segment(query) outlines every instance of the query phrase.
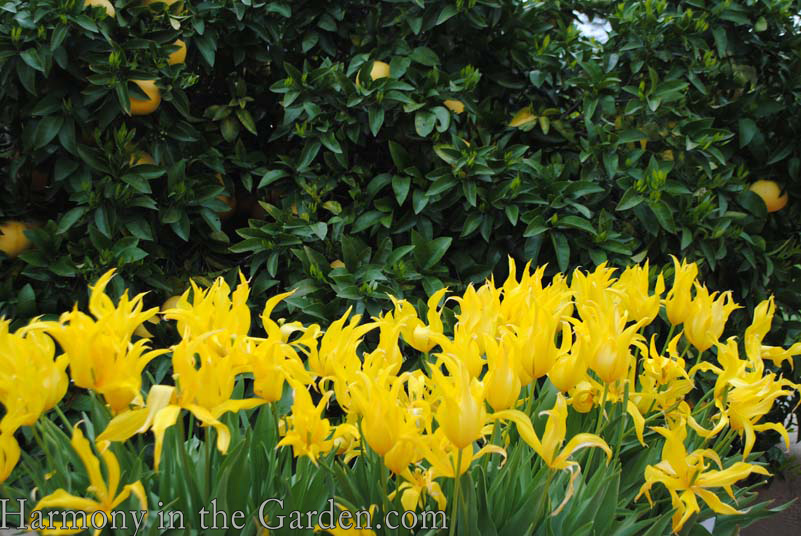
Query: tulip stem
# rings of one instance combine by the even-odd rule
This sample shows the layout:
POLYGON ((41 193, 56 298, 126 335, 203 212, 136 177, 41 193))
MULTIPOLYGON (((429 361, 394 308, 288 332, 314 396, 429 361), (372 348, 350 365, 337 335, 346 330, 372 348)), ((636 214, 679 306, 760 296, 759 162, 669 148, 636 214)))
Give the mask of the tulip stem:
MULTIPOLYGON (((600 403, 598 419, 596 423, 595 435, 599 436, 601 430, 603 418, 605 411, 605 405, 608 393, 608 389, 609 387, 608 383, 604 383, 604 387, 600 403)), ((591 449, 588 456, 587 465, 587 469, 589 472, 593 460, 596 449, 591 449)))
POLYGON ((57 403, 54 407, 56 413, 64 425, 67 432, 68 432, 72 429, 72 425, 67 418, 57 403))
POLYGON ((623 407, 621 407, 620 420, 615 448, 614 457, 615 461, 619 459, 619 455, 621 448, 627 413, 627 406, 629 398, 629 384, 626 380, 624 391, 623 407))
POLYGON ((660 354, 664 354, 670 342, 675 330, 675 327, 672 323, 668 333, 668 334, 660 354))
POLYGON ((462 459, 463 449, 456 447, 458 448, 457 461, 456 467, 454 468, 455 478, 454 487, 455 485, 452 515, 452 521, 449 535, 452 536, 455 534, 455 528, 458 522, 461 476, 460 472, 462 459))

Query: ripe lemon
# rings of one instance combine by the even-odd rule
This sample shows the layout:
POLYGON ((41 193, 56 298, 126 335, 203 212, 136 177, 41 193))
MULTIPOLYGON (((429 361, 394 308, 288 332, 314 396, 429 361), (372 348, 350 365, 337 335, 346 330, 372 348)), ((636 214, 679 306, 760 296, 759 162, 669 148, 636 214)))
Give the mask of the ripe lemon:
POLYGON ((537 120, 537 117, 532 114, 529 107, 525 107, 517 112, 513 117, 508 124, 509 127, 520 127, 537 120))
MULTIPOLYGON (((375 81, 375 80, 388 77, 391 75, 390 65, 382 61, 374 61, 372 65, 370 74, 371 80, 375 81)), ((360 87, 359 75, 357 73, 355 81, 356 86, 360 87)))
POLYGON ((11 220, 0 225, 0 251, 4 252, 9 257, 14 258, 30 246, 30 241, 23 232, 31 227, 27 224, 19 221, 11 220))
POLYGON ((174 44, 180 47, 178 50, 170 54, 168 58, 168 64, 171 65, 177 64, 184 63, 186 56, 187 52, 187 48, 185 43, 182 39, 177 39, 174 44))
POLYGON ((372 66, 371 73, 371 79, 374 81, 381 78, 385 78, 390 76, 391 72, 390 65, 384 62, 380 61, 374 61, 372 66))
POLYGON ((341 260, 340 259, 336 259, 330 263, 330 267, 333 269, 340 268, 344 268, 346 267, 345 263, 341 260))
POLYGON ((768 212, 775 212, 780 210, 786 206, 788 202, 788 195, 786 192, 780 196, 781 189, 775 181, 762 179, 755 182, 751 185, 749 189, 761 197, 765 204, 768 212))
POLYGON ((115 17, 115 9, 112 3, 108 0, 85 0, 84 3, 87 6, 99 7, 103 7, 108 17, 115 17))
MULTIPOLYGON (((222 212, 217 213, 221 220, 226 220, 230 218, 235 212, 236 208, 236 201, 233 197, 226 194, 221 194, 216 198, 229 206, 229 210, 222 212)), ((223 179, 221 174, 217 172, 216 177, 217 181, 222 185, 224 185, 223 179)))
POLYGON ((464 109, 464 104, 462 101, 454 99, 446 99, 443 103, 445 107, 457 114, 457 115, 463 113, 464 109))
POLYGON ((156 85, 155 80, 130 80, 134 83, 150 98, 147 100, 142 100, 131 96, 130 101, 131 115, 147 115, 152 113, 159 107, 161 100, 160 90, 156 85))

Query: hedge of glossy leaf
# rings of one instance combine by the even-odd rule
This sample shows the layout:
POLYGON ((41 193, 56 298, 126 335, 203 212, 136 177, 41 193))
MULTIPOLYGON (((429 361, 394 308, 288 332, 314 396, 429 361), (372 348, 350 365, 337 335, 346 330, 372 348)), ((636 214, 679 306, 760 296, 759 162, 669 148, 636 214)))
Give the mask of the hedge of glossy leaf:
POLYGON ((171 5, 118 1, 113 19, 76 1, 6 2, 0 19, 0 120, 11 132, 3 166, 8 174, 0 207, 4 218, 39 220, 31 235, 34 246, 14 261, 2 261, 4 309, 21 315, 60 310, 74 301, 77 289, 112 264, 121 269, 118 287, 157 288, 170 295, 185 275, 234 275, 234 265, 248 267, 256 296, 277 284, 300 289, 288 302, 310 317, 333 319, 350 301, 372 313, 388 302, 386 293, 420 298, 445 284, 455 289, 488 276, 507 252, 557 270, 609 261, 617 266, 648 258, 665 266, 671 253, 702 261, 704 277, 715 288, 733 288, 739 301, 752 305, 774 291, 782 311, 798 310, 801 255, 798 130, 799 40, 792 16, 800 10, 797 2, 594 2, 446 1, 326 2, 190 1, 171 5), (789 207, 770 215, 747 184, 762 177, 776 179, 790 194, 789 207), (153 114, 129 116, 129 97, 143 97, 131 79, 157 79, 163 102, 153 114), (575 27, 576 13, 604 16, 612 29, 604 45, 582 36, 575 27), (179 36, 189 46, 185 64, 167 64, 179 36), (155 163, 130 167, 132 152, 151 153, 155 163), (230 209, 221 194, 236 199, 236 215, 221 223, 218 217, 230 209), (45 188, 35 188, 30 178, 37 169, 51 179, 45 188))

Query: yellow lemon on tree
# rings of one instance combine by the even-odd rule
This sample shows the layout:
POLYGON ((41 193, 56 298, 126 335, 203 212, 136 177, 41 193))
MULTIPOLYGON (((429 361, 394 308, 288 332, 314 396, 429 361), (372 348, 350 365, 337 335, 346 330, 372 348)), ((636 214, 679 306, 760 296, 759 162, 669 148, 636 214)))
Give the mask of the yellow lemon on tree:
MULTIPOLYGON (((370 78, 374 81, 378 79, 389 77, 391 73, 390 65, 382 61, 374 61, 371 67, 370 78)), ((359 75, 357 74, 355 81, 356 86, 360 87, 359 75)))
POLYGON ((443 103, 445 107, 457 114, 457 115, 463 113, 464 109, 464 104, 462 101, 454 99, 446 99, 443 103))
MULTIPOLYGON (((229 206, 229 210, 217 213, 221 220, 226 220, 230 218, 234 213, 236 208, 236 202, 235 198, 226 194, 221 194, 216 198, 229 206)), ((216 177, 217 181, 222 185, 224 185, 223 179, 221 174, 217 172, 216 177)))
POLYGON ((345 263, 341 260, 340 259, 336 259, 330 263, 330 267, 333 269, 341 268, 345 268, 346 267, 345 263))
POLYGON ((108 17, 115 17, 115 9, 112 3, 108 0, 85 0, 84 3, 86 6, 97 7, 103 7, 108 17))
POLYGON ((14 258, 30 246, 30 241, 23 232, 31 227, 27 224, 19 221, 11 220, 0 225, 0 251, 4 252, 9 257, 14 258))
POLYGON ((775 212, 780 210, 786 206, 788 202, 788 195, 786 192, 780 196, 781 191, 780 187, 775 181, 762 179, 752 183, 749 189, 761 197, 765 204, 768 212, 775 212))
POLYGON ((177 39, 174 44, 180 47, 178 50, 170 54, 168 58, 168 64, 173 65, 177 64, 184 63, 186 57, 187 51, 186 43, 181 39, 177 39))
POLYGON ((390 65, 382 61, 374 61, 371 70, 370 76, 373 81, 379 79, 389 77, 391 73, 390 65))
POLYGON ((159 107, 161 100, 161 95, 160 90, 156 85, 156 80, 130 80, 135 84, 149 97, 147 101, 131 96, 130 101, 131 115, 147 115, 152 113, 159 107))

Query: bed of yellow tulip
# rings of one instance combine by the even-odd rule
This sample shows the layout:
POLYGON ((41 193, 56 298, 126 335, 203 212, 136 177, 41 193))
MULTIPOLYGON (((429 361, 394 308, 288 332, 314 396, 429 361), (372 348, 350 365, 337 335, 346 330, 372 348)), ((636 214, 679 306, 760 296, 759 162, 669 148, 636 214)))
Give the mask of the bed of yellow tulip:
MULTIPOLYGON (((290 480, 316 472, 336 475, 327 488, 343 508, 401 505, 406 511, 448 510, 451 533, 471 534, 470 504, 486 503, 479 493, 491 494, 480 482, 513 477, 532 480, 532 494, 515 499, 532 506, 523 528, 532 534, 553 532, 552 520, 574 518, 593 471, 621 474, 637 485, 628 503, 623 492, 613 500, 609 534, 662 515, 676 533, 705 515, 733 516, 747 512, 735 501, 734 484, 753 474, 769 474, 754 451, 755 434, 774 429, 789 443, 784 425, 764 420, 777 398, 793 395, 799 387, 770 370, 801 353, 801 342, 787 349, 763 345, 774 311, 772 299, 761 303, 744 335, 721 340, 729 316, 738 308, 730 293, 710 293, 697 279, 697 266, 675 260, 671 287, 645 263, 619 273, 605 266, 545 280, 545 268, 518 270, 510 259, 510 276, 498 287, 492 280, 450 298, 444 288, 431 296, 424 315, 406 300, 393 298, 394 308, 368 321, 349 311, 326 328, 273 318, 273 311, 291 292, 269 298, 259 318, 263 333, 252 335, 248 283, 243 276, 233 291, 221 278, 206 290, 194 284, 162 318, 175 323, 177 343, 154 349, 150 340, 133 335, 138 326, 160 314, 158 309, 143 309, 143 297, 123 295, 116 305, 105 291, 114 271, 107 272, 92 286, 87 315, 76 307, 55 320, 36 319, 12 332, 9 320, 0 320, 0 480, 4 496, 25 496, 37 501, 32 510, 62 509, 110 512, 128 500, 146 510, 149 502, 165 500, 164 486, 177 486, 176 460, 188 454, 219 480, 235 445, 264 443, 267 453, 290 452, 290 480), (375 467, 378 495, 350 493, 348 480, 361 460, 375 467), (87 392, 98 406, 79 423, 59 406, 67 391, 87 392), (275 438, 263 437, 252 423, 262 415, 273 420, 275 438), (149 370, 169 361, 168 373, 157 382, 149 370), (39 456, 21 453, 21 441, 41 449, 39 456), (49 478, 69 468, 82 477, 49 478), (451 301, 456 312, 452 323, 442 312, 451 301), (66 462, 52 451, 72 451, 66 462), (187 432, 185 422, 203 425, 187 432), (630 507, 632 519, 619 512, 630 507)), ((254 453, 235 463, 258 464, 254 453)), ((240 478, 254 480, 261 475, 246 471, 240 478)), ((204 497, 212 499, 215 487, 210 484, 204 497)), ((69 528, 48 527, 52 534, 69 528)))

